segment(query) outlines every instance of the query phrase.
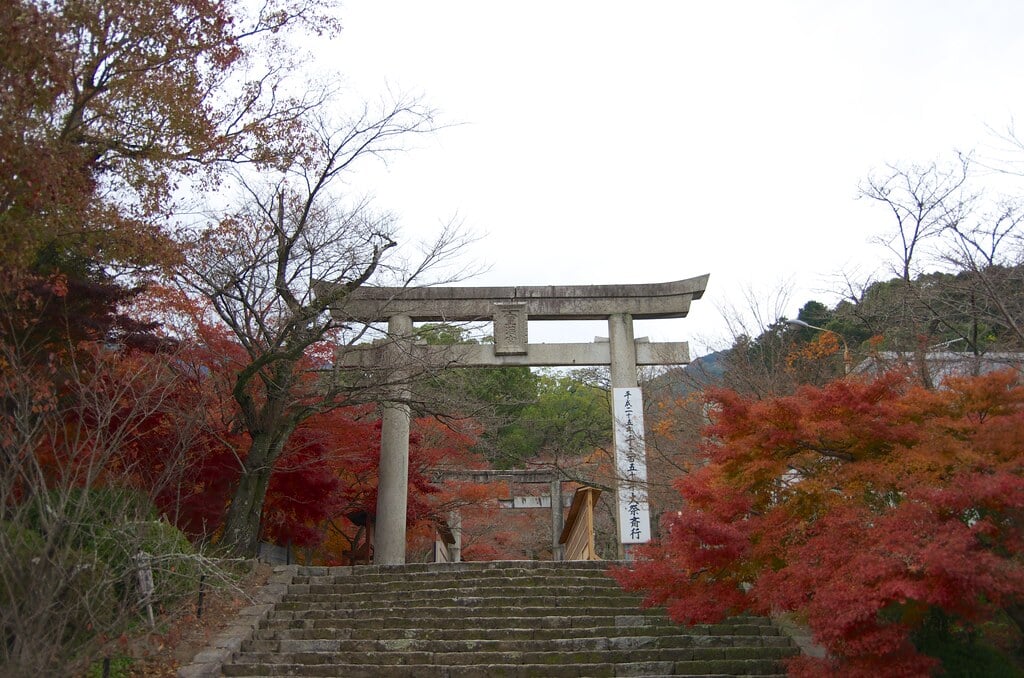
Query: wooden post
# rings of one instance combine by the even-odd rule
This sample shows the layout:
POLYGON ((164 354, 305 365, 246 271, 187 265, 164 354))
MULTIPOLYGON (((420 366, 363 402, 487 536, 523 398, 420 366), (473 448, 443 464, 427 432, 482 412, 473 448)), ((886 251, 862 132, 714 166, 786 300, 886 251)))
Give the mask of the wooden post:
POLYGON ((576 490, 568 516, 560 537, 560 543, 565 545, 565 560, 599 560, 595 548, 594 525, 594 508, 601 493, 599 489, 591 487, 582 487, 576 490))
POLYGON ((560 537, 563 525, 563 514, 561 484, 561 480, 557 476, 550 482, 551 509, 552 517, 552 542, 553 560, 558 561, 563 559, 563 551, 560 541, 560 537))

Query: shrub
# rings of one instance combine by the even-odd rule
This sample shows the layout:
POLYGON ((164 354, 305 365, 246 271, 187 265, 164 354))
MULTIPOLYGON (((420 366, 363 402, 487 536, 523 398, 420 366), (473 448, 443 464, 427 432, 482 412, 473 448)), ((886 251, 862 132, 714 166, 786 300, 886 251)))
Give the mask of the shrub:
POLYGON ((79 549, 55 546, 30 529, 8 522, 0 523, 0 620, 3 636, 2 666, 4 675, 25 675, 58 671, 99 634, 112 630, 121 614, 120 604, 113 585, 113 577, 107 565, 93 554, 79 549))
POLYGON ((157 516, 156 510, 151 500, 144 494, 130 488, 120 487, 87 488, 77 487, 49 491, 31 503, 27 508, 25 522, 29 527, 62 543, 66 543, 76 548, 93 549, 95 539, 106 531, 109 526, 140 520, 155 520, 157 516))
POLYGON ((111 569, 118 581, 118 588, 127 603, 131 605, 139 602, 137 554, 144 553, 149 557, 154 587, 151 601, 154 606, 168 605, 197 590, 200 569, 195 558, 195 550, 182 532, 175 527, 163 521, 154 520, 124 523, 110 526, 96 538, 96 553, 111 569))
POLYGON ((0 629, 3 635, 0 675, 59 675, 89 659, 101 638, 118 636, 139 618, 141 603, 135 554, 149 553, 154 583, 152 603, 156 611, 197 590, 199 566, 192 546, 179 530, 158 519, 149 498, 129 489, 112 487, 96 489, 75 488, 41 494, 7 513, 8 520, 0 524, 0 629))

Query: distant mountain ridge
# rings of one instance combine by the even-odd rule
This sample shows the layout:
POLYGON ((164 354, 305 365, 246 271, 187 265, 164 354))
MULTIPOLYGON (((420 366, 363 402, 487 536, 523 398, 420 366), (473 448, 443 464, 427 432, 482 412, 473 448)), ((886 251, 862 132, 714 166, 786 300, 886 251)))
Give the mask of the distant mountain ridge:
POLYGON ((685 397, 708 386, 722 383, 726 368, 725 363, 729 350, 723 350, 714 352, 695 359, 685 366, 672 368, 652 379, 645 387, 648 392, 655 393, 674 398, 685 397))

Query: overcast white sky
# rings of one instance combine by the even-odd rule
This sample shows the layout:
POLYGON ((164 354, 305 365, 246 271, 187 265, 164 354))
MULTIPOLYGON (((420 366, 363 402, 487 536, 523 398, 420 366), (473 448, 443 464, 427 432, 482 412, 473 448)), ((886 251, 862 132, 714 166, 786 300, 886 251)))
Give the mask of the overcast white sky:
MULTIPOLYGON (((883 249, 869 241, 892 225, 878 206, 855 200, 857 184, 872 170, 890 162, 921 161, 994 144, 986 125, 1002 129, 1024 109, 1024 2, 1017 0, 758 1, 540 2, 345 0, 341 12, 345 32, 323 52, 323 61, 343 74, 354 96, 373 97, 386 88, 420 94, 453 125, 381 168, 362 173, 359 180, 376 195, 377 205, 397 213, 408 238, 426 238, 454 215, 483 237, 464 257, 491 267, 466 285, 590 284, 660 282, 711 273, 708 291, 685 320, 640 322, 637 333, 659 340, 689 340, 695 357, 726 334, 720 308, 743 305, 743 289, 770 296, 786 281, 793 286, 789 317, 810 297, 831 303, 838 271, 864 278, 882 268, 883 249)), ((570 329, 531 322, 531 341, 585 341, 605 331, 598 322, 570 329)))

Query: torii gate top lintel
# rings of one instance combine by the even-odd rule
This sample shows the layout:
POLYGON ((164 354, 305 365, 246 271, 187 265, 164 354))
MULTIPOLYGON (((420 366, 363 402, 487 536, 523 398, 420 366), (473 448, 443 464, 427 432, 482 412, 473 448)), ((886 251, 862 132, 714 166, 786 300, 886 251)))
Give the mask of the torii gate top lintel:
MULTIPOLYGON (((636 319, 661 319, 686 317, 692 299, 700 299, 705 291, 709 276, 705 275, 678 281, 648 284, 522 286, 508 287, 359 287, 346 297, 333 311, 339 317, 362 322, 383 322, 394 316, 408 316, 415 322, 473 321, 492 318, 496 304, 520 304, 530 320, 600 320, 616 314, 627 314, 636 319)), ((324 287, 331 283, 321 282, 324 287)))

